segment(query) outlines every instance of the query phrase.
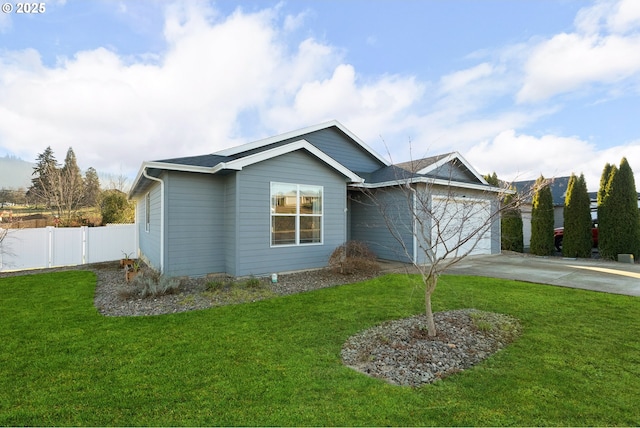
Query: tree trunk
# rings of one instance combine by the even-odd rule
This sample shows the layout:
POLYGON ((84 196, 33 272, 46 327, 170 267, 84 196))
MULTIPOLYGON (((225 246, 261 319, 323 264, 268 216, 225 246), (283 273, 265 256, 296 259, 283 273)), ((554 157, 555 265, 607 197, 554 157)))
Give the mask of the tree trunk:
POLYGON ((434 275, 430 275, 425 281, 425 306, 427 322, 427 331, 429 337, 435 337, 437 334, 431 303, 431 296, 436 287, 437 281, 437 277, 434 275))

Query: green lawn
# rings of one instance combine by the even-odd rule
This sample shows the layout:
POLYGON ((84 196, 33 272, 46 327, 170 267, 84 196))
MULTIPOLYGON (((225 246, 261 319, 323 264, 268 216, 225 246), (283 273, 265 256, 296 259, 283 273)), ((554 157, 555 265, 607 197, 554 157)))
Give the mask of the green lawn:
POLYGON ((92 305, 96 278, 92 273, 74 271, 0 279, 0 425, 261 425, 370 425, 457 425, 640 426, 640 302, 638 298, 494 279, 453 276, 443 276, 434 295, 434 311, 471 307, 519 317, 525 329, 520 339, 482 364, 443 381, 416 389, 394 386, 367 377, 340 365, 340 348, 350 335, 384 321, 421 312, 422 294, 413 279, 400 275, 382 277, 371 281, 253 303, 180 314, 131 318, 103 318, 92 305))

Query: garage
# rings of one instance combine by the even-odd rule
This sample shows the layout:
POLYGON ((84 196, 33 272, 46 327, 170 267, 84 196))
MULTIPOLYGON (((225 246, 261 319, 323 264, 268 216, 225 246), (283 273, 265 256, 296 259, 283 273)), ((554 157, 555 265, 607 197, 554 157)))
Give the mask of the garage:
POLYGON ((434 196, 432 200, 431 238, 433 244, 432 248, 437 258, 448 258, 469 255, 491 254, 492 250, 491 241, 491 202, 484 199, 468 197, 434 196))

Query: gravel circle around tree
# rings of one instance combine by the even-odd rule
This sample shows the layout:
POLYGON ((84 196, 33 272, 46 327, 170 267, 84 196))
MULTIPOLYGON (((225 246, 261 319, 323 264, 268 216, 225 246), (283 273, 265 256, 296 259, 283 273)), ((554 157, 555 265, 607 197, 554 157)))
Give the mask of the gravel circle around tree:
POLYGON ((415 387, 436 381, 469 368, 486 359, 516 339, 521 333, 521 326, 518 320, 506 315, 480 311, 473 309, 463 309, 434 313, 437 332, 437 337, 428 337, 426 315, 420 315, 387 322, 357 334, 348 339, 341 352, 343 364, 370 376, 383 379, 392 384, 415 387))

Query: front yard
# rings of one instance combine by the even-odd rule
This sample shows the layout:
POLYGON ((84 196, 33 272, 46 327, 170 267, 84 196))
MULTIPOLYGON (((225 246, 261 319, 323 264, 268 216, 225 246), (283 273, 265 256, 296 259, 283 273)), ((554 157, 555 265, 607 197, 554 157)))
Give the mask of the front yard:
POLYGON ((399 387, 363 375, 341 364, 340 349, 351 335, 385 321, 422 312, 422 292, 414 278, 392 274, 364 282, 249 303, 169 315, 141 317, 103 317, 92 304, 96 282, 93 272, 71 271, 0 279, 0 311, 2 322, 0 356, 0 425, 349 425, 458 425, 574 425, 640 425, 640 374, 640 302, 638 298, 486 278, 443 276, 434 295, 435 311, 470 308, 512 315, 522 321, 522 337, 479 366, 421 388, 399 387))

